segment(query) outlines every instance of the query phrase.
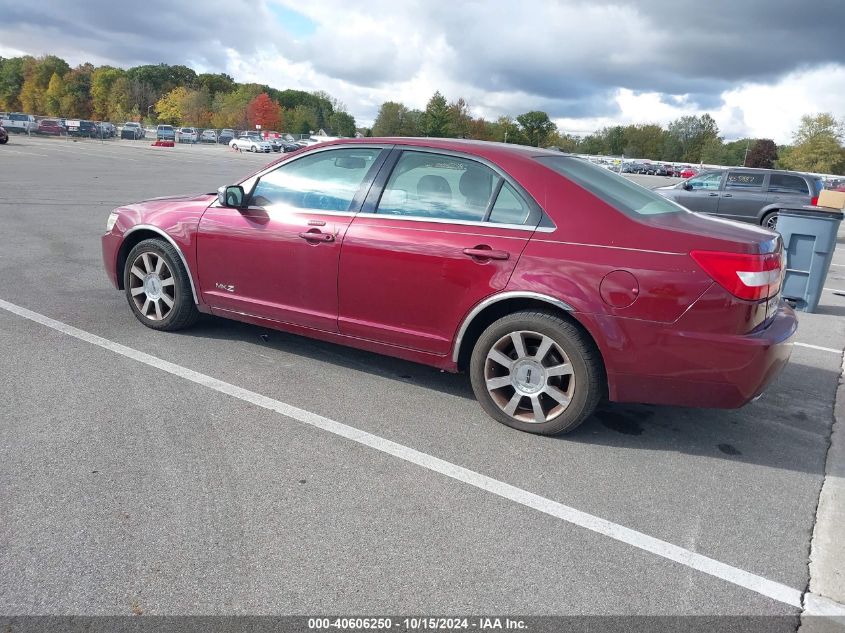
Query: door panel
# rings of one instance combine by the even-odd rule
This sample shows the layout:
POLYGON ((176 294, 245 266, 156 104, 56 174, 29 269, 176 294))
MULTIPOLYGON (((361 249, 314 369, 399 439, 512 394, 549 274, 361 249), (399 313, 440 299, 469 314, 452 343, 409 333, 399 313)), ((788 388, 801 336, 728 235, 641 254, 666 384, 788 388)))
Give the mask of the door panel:
POLYGON ((332 332, 337 332, 337 288, 339 255, 346 230, 356 210, 360 208, 369 186, 383 159, 383 148, 363 146, 343 149, 315 149, 282 164, 248 183, 253 186, 248 209, 238 209, 211 205, 200 221, 197 250, 200 285, 204 300, 213 308, 229 310, 332 332))
POLYGON ((764 193, 766 174, 762 172, 729 171, 719 199, 718 214, 734 219, 756 222, 758 213, 766 204, 768 194, 764 193))
POLYGON ((198 242, 199 278, 204 301, 211 306, 328 331, 337 331, 337 268, 340 249, 351 215, 322 214, 316 210, 312 213, 272 207, 241 210, 211 206, 201 219, 198 242), (300 234, 309 232, 318 239, 304 239, 300 234), (330 236, 332 241, 323 241, 324 236, 330 236))
POLYGON ((339 328, 341 333, 438 354, 449 354, 454 334, 463 316, 482 299, 505 288, 517 262, 532 233, 528 230, 442 224, 359 214, 347 230, 341 255, 339 285, 339 328), (493 255, 505 259, 479 258, 463 251, 476 248, 494 251, 493 255))
POLYGON ((341 255, 339 279, 339 331, 344 334, 442 355, 450 353, 452 339, 464 315, 482 299, 505 288, 521 254, 543 213, 489 166, 465 157, 423 150, 396 150, 364 204, 365 212, 356 216, 346 234, 341 255))
POLYGON ((686 182, 692 189, 680 189, 675 199, 681 205, 695 212, 708 213, 716 213, 718 208, 720 192, 720 185, 723 177, 721 172, 707 172, 699 175, 686 182))

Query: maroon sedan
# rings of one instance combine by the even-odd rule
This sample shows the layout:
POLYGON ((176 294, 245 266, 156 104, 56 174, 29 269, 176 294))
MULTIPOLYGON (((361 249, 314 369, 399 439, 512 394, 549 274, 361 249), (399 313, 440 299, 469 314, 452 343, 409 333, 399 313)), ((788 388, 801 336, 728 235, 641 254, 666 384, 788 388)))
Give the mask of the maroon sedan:
POLYGON ((192 325, 203 312, 395 356, 453 371, 467 370, 480 405, 496 420, 522 430, 545 434, 568 432, 589 417, 600 400, 725 408, 740 407, 759 395, 789 360, 796 317, 779 299, 784 265, 781 237, 761 228, 697 215, 621 177, 575 157, 527 147, 467 141, 398 138, 344 140, 319 144, 281 158, 238 184, 221 187, 217 194, 162 198, 118 208, 111 214, 102 243, 105 267, 113 284, 125 292, 131 310, 146 327, 172 331, 192 325))
POLYGON ((44 119, 39 121, 36 130, 36 134, 60 136, 65 133, 65 129, 58 121, 49 119, 44 119))

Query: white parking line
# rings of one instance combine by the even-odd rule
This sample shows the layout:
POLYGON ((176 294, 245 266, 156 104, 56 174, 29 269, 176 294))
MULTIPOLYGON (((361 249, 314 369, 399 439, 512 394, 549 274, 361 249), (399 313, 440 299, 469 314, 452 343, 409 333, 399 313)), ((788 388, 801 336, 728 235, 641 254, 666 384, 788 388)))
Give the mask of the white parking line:
POLYGON ((269 410, 400 459, 532 509, 712 576, 799 609, 802 605, 802 591, 738 568, 560 503, 390 440, 310 412, 117 343, 0 299, 0 308, 19 316, 70 336, 216 391, 269 410))
POLYGON ((825 347, 809 344, 797 342, 793 344, 796 346, 818 350, 833 353, 839 355, 843 353, 843 350, 833 348, 825 347))
POLYGON ((845 289, 839 289, 827 287, 823 287, 823 289, 830 292, 839 293, 845 294, 845 289))

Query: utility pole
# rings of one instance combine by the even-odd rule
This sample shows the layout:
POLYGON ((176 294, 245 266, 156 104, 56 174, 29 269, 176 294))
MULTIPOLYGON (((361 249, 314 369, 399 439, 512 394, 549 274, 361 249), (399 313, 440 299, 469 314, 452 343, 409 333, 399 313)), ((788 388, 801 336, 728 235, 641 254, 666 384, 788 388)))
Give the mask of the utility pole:
POLYGON ((747 158, 749 150, 750 144, 750 139, 747 139, 747 144, 745 152, 745 158, 744 156, 743 166, 747 166, 747 158))

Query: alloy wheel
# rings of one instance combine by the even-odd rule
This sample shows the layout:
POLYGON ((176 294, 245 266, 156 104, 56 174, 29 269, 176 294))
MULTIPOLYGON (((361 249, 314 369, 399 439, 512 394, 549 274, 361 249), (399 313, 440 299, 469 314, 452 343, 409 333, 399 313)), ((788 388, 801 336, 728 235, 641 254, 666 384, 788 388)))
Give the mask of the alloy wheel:
POLYGON ((772 230, 775 230, 777 225, 778 215, 777 213, 771 213, 766 219, 765 224, 765 228, 772 230))
POLYGON ((162 321, 169 315, 175 304, 175 280, 171 269, 163 256, 154 252, 143 252, 137 256, 130 269, 130 293, 135 306, 142 316, 152 321, 162 321))
POLYGON ((559 345, 549 336, 534 331, 516 331, 503 336, 489 349, 484 364, 484 379, 487 390, 494 403, 507 415, 516 420, 527 423, 540 424, 547 422, 561 415, 569 405, 575 392, 576 382, 571 362, 559 345))

